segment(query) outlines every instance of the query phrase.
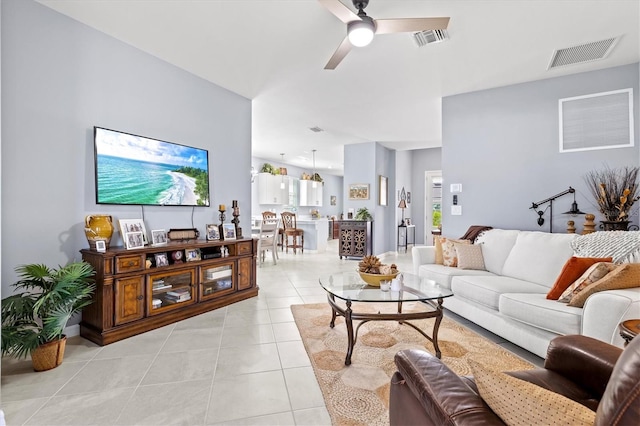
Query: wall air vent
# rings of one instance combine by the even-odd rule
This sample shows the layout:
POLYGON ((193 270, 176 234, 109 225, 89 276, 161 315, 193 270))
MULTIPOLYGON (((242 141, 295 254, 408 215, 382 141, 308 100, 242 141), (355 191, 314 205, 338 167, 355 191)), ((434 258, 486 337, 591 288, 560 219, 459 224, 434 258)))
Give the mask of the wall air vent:
POLYGON ((568 65, 589 62, 602 59, 608 56, 619 39, 619 37, 616 37, 603 40, 584 44, 567 48, 559 49, 555 51, 549 64, 548 69, 551 69, 568 65))
POLYGON ((441 29, 443 30, 427 30, 413 33, 413 37, 418 47, 422 47, 428 44, 440 42, 447 40, 449 38, 447 30, 441 29))

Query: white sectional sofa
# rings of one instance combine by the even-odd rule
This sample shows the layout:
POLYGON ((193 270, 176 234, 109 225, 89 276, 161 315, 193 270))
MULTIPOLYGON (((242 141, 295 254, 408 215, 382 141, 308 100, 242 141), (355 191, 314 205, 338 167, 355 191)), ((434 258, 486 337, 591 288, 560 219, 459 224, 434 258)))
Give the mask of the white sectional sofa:
POLYGON ((618 324, 623 320, 640 317, 640 288, 604 291, 590 295, 583 308, 571 307, 564 303, 545 298, 566 262, 574 253, 570 243, 578 236, 574 234, 553 234, 540 232, 493 229, 481 235, 476 243, 481 245, 486 270, 469 270, 435 264, 435 246, 415 246, 412 251, 414 271, 419 276, 431 279, 453 291, 454 296, 444 300, 445 308, 544 358, 550 340, 559 335, 580 334, 596 338, 620 346, 624 343, 618 332, 618 324))

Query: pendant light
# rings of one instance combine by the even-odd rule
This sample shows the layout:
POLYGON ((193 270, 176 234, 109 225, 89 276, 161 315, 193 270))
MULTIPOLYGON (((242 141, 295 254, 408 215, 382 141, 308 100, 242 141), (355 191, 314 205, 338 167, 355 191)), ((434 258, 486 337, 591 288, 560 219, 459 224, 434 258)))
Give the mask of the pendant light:
MULTIPOLYGON (((280 189, 282 190, 286 189, 285 188, 284 178, 282 174, 282 169, 281 172, 281 178, 280 189)), ((281 161, 283 165, 284 163, 284 153, 280 153, 281 157, 281 161)))
POLYGON ((314 149, 312 150, 313 158, 313 167, 312 184, 312 188, 316 188, 317 186, 316 178, 315 159, 315 155, 316 149, 314 149))

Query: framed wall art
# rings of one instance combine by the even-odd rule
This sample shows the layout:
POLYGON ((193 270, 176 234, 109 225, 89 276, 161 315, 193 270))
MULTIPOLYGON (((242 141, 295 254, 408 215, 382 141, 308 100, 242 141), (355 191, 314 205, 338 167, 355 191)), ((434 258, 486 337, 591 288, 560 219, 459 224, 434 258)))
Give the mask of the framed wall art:
POLYGON ((378 200, 379 205, 383 206, 387 206, 388 204, 388 178, 384 176, 380 175, 379 178, 379 202, 378 200))
POLYGON ((349 184, 349 200, 369 200, 369 184, 349 184))

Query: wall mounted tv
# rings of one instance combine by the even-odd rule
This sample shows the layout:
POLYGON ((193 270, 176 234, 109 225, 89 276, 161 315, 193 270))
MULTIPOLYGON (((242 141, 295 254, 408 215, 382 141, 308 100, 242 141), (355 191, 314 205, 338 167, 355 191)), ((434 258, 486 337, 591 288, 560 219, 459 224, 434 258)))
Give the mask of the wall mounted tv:
POLYGON ((201 149, 94 126, 96 204, 208 206, 210 202, 209 181, 208 150, 201 149))

